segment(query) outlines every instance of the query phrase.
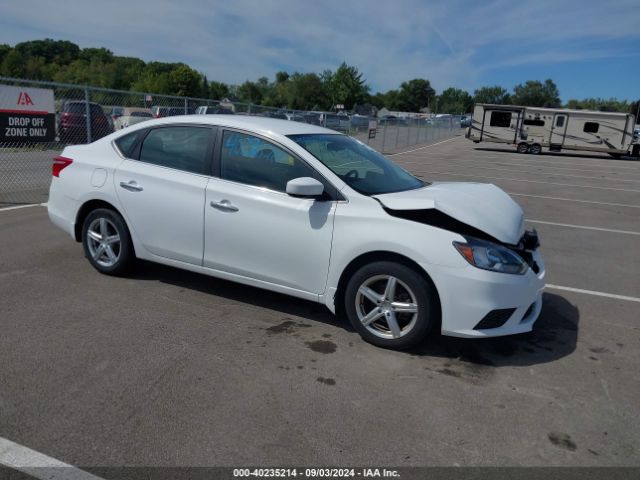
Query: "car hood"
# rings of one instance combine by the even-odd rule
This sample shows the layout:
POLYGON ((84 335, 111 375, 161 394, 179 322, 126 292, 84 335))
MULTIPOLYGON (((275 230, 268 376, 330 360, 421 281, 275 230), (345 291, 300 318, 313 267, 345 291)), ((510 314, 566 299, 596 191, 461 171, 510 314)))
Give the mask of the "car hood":
POLYGON ((388 210, 403 211, 436 210, 456 220, 483 232, 492 237, 502 242, 514 245, 518 243, 524 232, 524 218, 522 209, 512 198, 501 189, 492 184, 471 183, 463 182, 436 182, 419 189, 373 196, 388 210))

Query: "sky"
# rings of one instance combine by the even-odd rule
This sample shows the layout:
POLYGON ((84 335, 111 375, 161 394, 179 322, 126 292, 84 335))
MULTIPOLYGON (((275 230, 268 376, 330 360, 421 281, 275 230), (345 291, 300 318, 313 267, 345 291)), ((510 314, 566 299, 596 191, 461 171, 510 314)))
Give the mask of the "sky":
POLYGON ((14 44, 28 40, 48 38, 69 40, 83 47, 106 47, 117 55, 139 57, 146 61, 184 62, 214 80, 236 84, 266 76, 272 81, 277 71, 319 73, 326 69, 335 70, 343 61, 358 68, 374 93, 398 88, 401 82, 415 78, 428 78, 438 92, 451 86, 470 91, 483 86, 499 85, 511 91, 514 85, 530 80, 553 79, 558 86, 563 102, 573 98, 597 97, 635 100, 640 98, 640 3, 636 0, 557 0, 517 1, 343 0, 65 0, 4 0, 0 6, 0 43, 14 44))

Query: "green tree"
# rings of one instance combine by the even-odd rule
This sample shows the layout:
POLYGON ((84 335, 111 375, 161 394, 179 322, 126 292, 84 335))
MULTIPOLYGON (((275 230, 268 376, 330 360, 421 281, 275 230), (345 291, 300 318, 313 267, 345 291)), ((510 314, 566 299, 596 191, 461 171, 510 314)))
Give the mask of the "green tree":
POLYGON ((491 87, 482 87, 474 91, 474 102, 477 103, 491 104, 506 105, 511 103, 511 96, 506 89, 499 86, 493 86, 491 87))
POLYGON ((218 100, 222 100, 224 98, 228 97, 230 93, 229 88, 225 83, 214 81, 209 82, 209 93, 208 97, 212 99, 218 100))
POLYGON ((425 79, 414 79, 402 83, 398 93, 395 107, 403 111, 418 112, 422 108, 430 106, 431 100, 435 97, 436 93, 430 84, 430 81, 425 79))
POLYGON ((17 50, 13 49, 5 55, 2 65, 1 72, 2 70, 2 75, 12 77, 18 77, 22 78, 25 77, 24 59, 17 50))
POLYGON ((332 106, 324 85, 320 77, 314 73, 294 73, 289 80, 289 86, 286 96, 286 104, 289 108, 298 109, 310 109, 315 106, 319 106, 324 109, 328 109, 332 106))
POLYGON ((290 77, 288 73, 283 71, 280 71, 276 73, 276 84, 280 84, 286 82, 290 77))
POLYGON ((636 124, 640 124, 640 99, 639 99, 634 102, 630 103, 628 113, 630 113, 637 117, 635 119, 636 124))
POLYGON ((89 63, 93 61, 104 63, 109 63, 113 62, 114 58, 113 52, 105 48, 84 48, 81 52, 78 59, 85 61, 89 63))
POLYGON ((7 54, 11 51, 11 47, 9 45, 5 44, 0 44, 0 66, 1 66, 4 59, 7 54))
POLYGON ((569 100, 565 106, 572 109, 579 109, 603 111, 614 112, 628 112, 630 105, 628 101, 624 100, 619 100, 615 98, 604 99, 602 98, 586 98, 582 100, 573 99, 569 100))
POLYGON ((528 81, 524 84, 519 84, 514 87, 514 94, 512 100, 513 104, 518 105, 538 107, 559 107, 561 103, 558 88, 551 79, 547 79, 543 83, 539 81, 528 81))
POLYGON ((262 91, 258 83, 247 80, 237 88, 237 94, 243 102, 258 104, 262 102, 263 98, 262 91))
POLYGON ((362 103, 368 98, 368 94, 369 88, 356 67, 350 66, 343 62, 334 74, 329 74, 328 91, 329 97, 334 105, 339 104, 343 104, 347 110, 352 109, 355 104, 362 103))
POLYGON ((46 39, 23 42, 16 44, 14 49, 24 58, 35 56, 44 58, 46 63, 55 63, 59 65, 66 65, 79 58, 81 50, 77 45, 69 41, 46 39))
POLYGON ((442 93, 438 98, 438 112, 454 114, 462 114, 470 112, 473 107, 473 97, 465 90, 454 88, 448 88, 442 92, 442 93))
POLYGON ((169 85, 172 95, 196 97, 201 93, 201 77, 199 73, 186 65, 183 64, 178 66, 169 73, 169 85))

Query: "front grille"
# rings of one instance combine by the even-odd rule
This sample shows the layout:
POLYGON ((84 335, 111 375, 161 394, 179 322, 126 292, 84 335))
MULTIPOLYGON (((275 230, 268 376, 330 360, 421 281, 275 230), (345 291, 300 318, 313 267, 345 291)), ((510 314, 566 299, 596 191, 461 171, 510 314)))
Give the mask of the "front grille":
POLYGON ((474 328, 474 330, 481 330, 497 328, 503 326, 506 322, 512 315, 516 309, 514 308, 509 308, 507 309, 499 309, 493 310, 486 315, 474 328))

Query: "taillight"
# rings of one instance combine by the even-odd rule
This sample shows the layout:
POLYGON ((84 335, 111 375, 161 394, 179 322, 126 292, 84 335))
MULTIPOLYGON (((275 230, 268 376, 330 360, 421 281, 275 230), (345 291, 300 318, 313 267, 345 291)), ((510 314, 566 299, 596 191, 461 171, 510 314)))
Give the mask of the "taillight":
POLYGON ((52 173, 53 177, 59 177, 61 171, 68 166, 74 161, 66 157, 58 156, 53 158, 52 173))

